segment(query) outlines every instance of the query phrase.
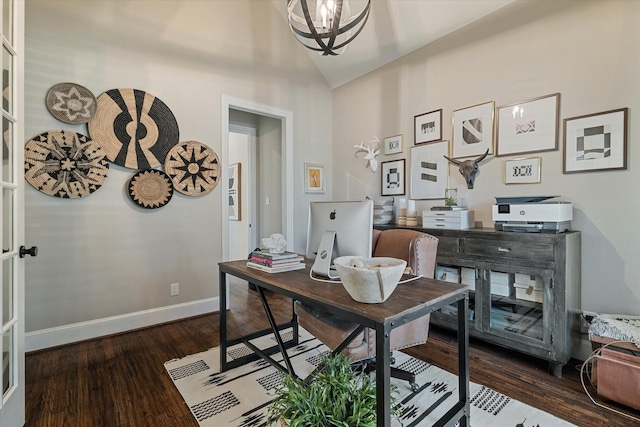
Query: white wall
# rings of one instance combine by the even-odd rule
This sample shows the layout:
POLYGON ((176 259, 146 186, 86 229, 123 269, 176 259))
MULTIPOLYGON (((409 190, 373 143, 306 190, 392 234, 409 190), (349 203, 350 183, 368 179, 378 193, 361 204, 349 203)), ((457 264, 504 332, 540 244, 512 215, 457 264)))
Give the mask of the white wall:
MULTIPOLYGON (((354 158, 354 145, 375 135, 381 138, 404 134, 403 154, 377 157, 379 161, 406 158, 408 167, 413 139, 413 120, 415 115, 443 108, 443 138, 451 140, 451 111, 494 100, 497 106, 559 92, 561 119, 625 107, 629 108, 628 146, 628 170, 563 175, 562 170, 562 122, 560 126, 560 150, 532 155, 542 157, 542 183, 510 186, 503 184, 504 160, 516 157, 490 157, 482 163, 474 190, 467 190, 457 168, 450 167, 451 183, 485 227, 492 227, 491 210, 495 196, 557 194, 574 204, 573 228, 582 232, 582 308, 594 312, 640 314, 640 264, 637 256, 640 231, 637 218, 640 206, 636 185, 640 180, 640 152, 636 144, 640 136, 640 1, 609 1, 517 2, 482 20, 333 91, 333 195, 335 199, 356 199, 380 195, 380 174, 364 168, 363 160, 354 158)), ((440 201, 417 201, 418 210, 427 209, 440 201)))
MULTIPOLYGON (((331 91, 270 1, 238 0, 196 1, 112 1, 28 0, 26 6, 26 139, 48 130, 67 129, 86 134, 86 127, 67 125, 54 119, 46 110, 43 98, 53 84, 69 81, 88 87, 96 95, 113 88, 134 88, 146 91, 165 101, 176 117, 180 128, 180 140, 198 140, 221 154, 221 94, 225 94, 294 112, 295 217, 306 217, 308 199, 302 191, 303 162, 315 160, 330 164, 331 150, 314 150, 315 159, 308 158, 307 148, 331 143, 331 128, 323 125, 331 122, 331 91)), ((39 245, 40 255, 26 265, 26 331, 33 332, 71 325, 215 298, 218 293, 218 264, 222 253, 222 223, 220 203, 225 203, 224 185, 219 184, 212 193, 197 199, 175 193, 170 203, 159 210, 145 210, 132 205, 124 189, 134 171, 112 165, 105 185, 85 199, 63 200, 42 194, 28 185, 26 191, 26 245, 39 245), (180 296, 169 297, 169 283, 180 282, 180 296)), ((301 251, 298 235, 304 239, 305 226, 295 223, 295 238, 301 251)))

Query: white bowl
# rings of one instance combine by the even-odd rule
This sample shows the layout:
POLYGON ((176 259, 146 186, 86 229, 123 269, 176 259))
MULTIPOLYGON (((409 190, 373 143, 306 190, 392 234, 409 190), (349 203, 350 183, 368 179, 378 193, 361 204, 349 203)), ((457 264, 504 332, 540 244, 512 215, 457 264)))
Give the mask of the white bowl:
POLYGON ((335 267, 345 289, 354 300, 364 303, 380 303, 386 301, 395 289, 406 267, 406 261, 400 259, 387 257, 380 257, 366 258, 350 256, 337 257, 334 261, 335 267))

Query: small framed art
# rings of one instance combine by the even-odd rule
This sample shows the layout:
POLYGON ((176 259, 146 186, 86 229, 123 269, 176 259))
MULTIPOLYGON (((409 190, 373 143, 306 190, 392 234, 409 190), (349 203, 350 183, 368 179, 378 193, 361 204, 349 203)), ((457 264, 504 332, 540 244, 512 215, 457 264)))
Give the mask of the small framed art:
POLYGON ((563 173, 570 173, 596 171, 627 169, 627 122, 628 108, 614 110, 564 119, 564 148, 563 152, 564 158, 563 173))
POLYGON ((229 166, 229 174, 228 197, 228 204, 229 220, 240 221, 241 219, 241 163, 236 163, 229 166))
POLYGON ((438 141, 442 139, 442 109, 441 109, 415 116, 414 117, 414 143, 417 144, 438 141))
POLYGON ((315 163, 305 163, 305 193, 325 193, 324 184, 324 165, 315 163))
POLYGON ((505 160, 504 179, 504 184, 524 184, 537 183, 541 182, 541 157, 532 157, 528 158, 522 158, 510 160, 505 160))
POLYGON ((405 159, 400 160, 381 162, 382 169, 381 178, 381 196, 404 195, 405 193, 405 159))
POLYGON ((529 100, 497 107, 497 119, 496 156, 502 156, 525 153, 558 150, 559 111, 560 93, 553 94, 529 100))
POLYGON ((397 135, 396 136, 388 137, 384 139, 384 154, 386 155, 400 153, 403 151, 403 135, 397 135))
POLYGON ((494 124, 494 101, 493 101, 453 111, 452 118, 452 158, 461 158, 475 156, 483 154, 489 149, 488 154, 493 154, 494 124))
POLYGON ((449 141, 440 141, 435 143, 419 145, 411 147, 410 178, 410 189, 411 199, 443 199, 447 186, 449 166, 448 161, 444 156, 449 154, 449 141))

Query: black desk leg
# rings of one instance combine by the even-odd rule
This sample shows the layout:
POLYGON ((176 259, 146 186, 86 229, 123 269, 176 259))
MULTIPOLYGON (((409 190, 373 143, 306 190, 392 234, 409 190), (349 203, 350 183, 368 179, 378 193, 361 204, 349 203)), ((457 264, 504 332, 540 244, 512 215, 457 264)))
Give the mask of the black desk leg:
MULTIPOLYGON (((263 287, 256 285, 257 291, 261 300, 264 309, 270 324, 272 330, 277 342, 280 351, 287 368, 288 373, 295 378, 298 378, 295 373, 288 354, 284 346, 282 338, 276 322, 267 300, 264 294, 263 287)), ((294 330, 295 339, 297 339, 297 331, 294 330)), ((255 347, 253 351, 256 351, 255 347)))
POLYGON ((383 325, 376 326, 376 392, 377 406, 376 410, 377 416, 377 427, 390 427, 391 423, 390 390, 391 390, 390 367, 390 360, 391 356, 390 345, 390 327, 383 325))
POLYGON ((226 283, 226 273, 220 271, 219 276, 219 290, 220 312, 220 361, 221 373, 227 370, 227 347, 226 310, 227 306, 226 283))
POLYGON ((460 420, 460 427, 470 427, 470 400, 469 377, 469 335, 468 318, 469 314, 468 303, 468 294, 465 294, 465 298, 458 301, 457 305, 458 311, 458 353, 459 367, 458 371, 459 375, 459 402, 464 402, 464 415, 460 420))

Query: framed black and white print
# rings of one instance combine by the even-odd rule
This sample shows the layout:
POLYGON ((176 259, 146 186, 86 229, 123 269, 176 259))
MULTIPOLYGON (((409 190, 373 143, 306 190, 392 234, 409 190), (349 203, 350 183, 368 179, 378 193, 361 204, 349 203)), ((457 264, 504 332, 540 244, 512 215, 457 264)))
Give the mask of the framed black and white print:
POLYGON ((497 107, 497 117, 496 156, 502 156, 534 152, 558 150, 559 114, 560 93, 556 93, 538 98, 497 107))
POLYGON ((564 156, 563 173, 569 173, 627 169, 627 122, 628 108, 624 108, 564 119, 564 156))
POLYGON ((442 109, 414 116, 414 144, 418 144, 438 141, 442 139, 442 109))
POLYGON ((505 160, 504 181, 505 184, 524 184, 537 183, 541 182, 541 157, 532 157, 528 158, 522 158, 510 160, 505 160))
POLYGON ((482 155, 489 149, 488 154, 493 154, 494 124, 494 101, 490 101, 485 103, 453 111, 452 118, 452 158, 461 158, 482 155))
POLYGON ((240 221, 241 219, 241 163, 236 163, 229 166, 229 174, 228 197, 228 208, 229 220, 240 221))
POLYGON ((396 136, 388 137, 384 139, 384 154, 386 155, 400 153, 403 151, 403 135, 397 135, 396 136))
POLYGON ((447 187, 449 167, 448 161, 444 156, 449 154, 449 141, 441 141, 436 143, 419 145, 411 147, 410 178, 410 199, 443 199, 445 195, 445 191, 447 187))
POLYGON ((405 193, 405 159, 402 159, 398 160, 383 162, 381 164, 382 169, 381 178, 381 196, 404 195, 405 193))

